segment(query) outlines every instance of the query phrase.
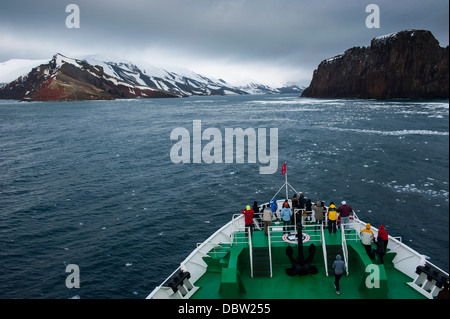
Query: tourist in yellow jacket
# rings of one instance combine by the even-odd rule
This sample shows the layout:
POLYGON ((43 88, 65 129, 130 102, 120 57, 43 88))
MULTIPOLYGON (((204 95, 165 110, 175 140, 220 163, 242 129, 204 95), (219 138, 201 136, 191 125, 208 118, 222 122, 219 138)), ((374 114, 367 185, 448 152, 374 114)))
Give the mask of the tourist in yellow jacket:
POLYGON ((330 235, 333 231, 333 233, 336 233, 337 213, 337 211, 336 207, 332 201, 328 209, 328 228, 330 235))

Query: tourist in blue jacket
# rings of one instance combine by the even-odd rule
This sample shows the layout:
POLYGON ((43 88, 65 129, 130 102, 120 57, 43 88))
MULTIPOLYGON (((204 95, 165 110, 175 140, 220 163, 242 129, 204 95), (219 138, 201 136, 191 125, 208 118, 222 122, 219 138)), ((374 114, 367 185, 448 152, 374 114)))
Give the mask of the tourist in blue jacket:
POLYGON ((291 221, 292 211, 290 208, 288 203, 286 202, 285 202, 281 211, 281 215, 283 222, 284 227, 283 228, 283 234, 289 233, 288 232, 288 226, 289 226, 291 221))
POLYGON ((277 201, 275 197, 270 203, 270 207, 272 211, 274 217, 275 216, 278 220, 278 216, 276 214, 277 208, 278 210, 277 201))

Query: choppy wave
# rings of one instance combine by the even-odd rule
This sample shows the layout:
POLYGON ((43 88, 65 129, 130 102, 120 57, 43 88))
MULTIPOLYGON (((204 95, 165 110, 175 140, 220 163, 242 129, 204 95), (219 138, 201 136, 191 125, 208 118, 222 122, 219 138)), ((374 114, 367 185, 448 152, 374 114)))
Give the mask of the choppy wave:
POLYGON ((372 134, 388 136, 393 136, 416 135, 432 135, 445 136, 449 136, 449 132, 434 131, 428 130, 409 130, 387 131, 378 130, 360 129, 354 129, 334 127, 328 127, 328 129, 337 131, 348 132, 362 133, 367 134, 372 134))
POLYGON ((332 105, 345 106, 346 104, 346 100, 336 99, 337 100, 329 99, 331 100, 317 99, 300 99, 297 98, 293 99, 283 99, 263 100, 259 100, 253 101, 253 103, 260 104, 270 105, 274 104, 287 105, 285 104, 292 105, 319 105, 317 106, 332 105))
POLYGON ((444 198, 448 199, 449 195, 449 191, 441 189, 442 190, 437 190, 429 188, 427 189, 428 184, 425 184, 421 186, 417 186, 416 184, 412 184, 398 185, 395 181, 393 182, 384 182, 379 184, 390 189, 391 189, 398 193, 415 193, 420 194, 431 197, 437 197, 444 198))

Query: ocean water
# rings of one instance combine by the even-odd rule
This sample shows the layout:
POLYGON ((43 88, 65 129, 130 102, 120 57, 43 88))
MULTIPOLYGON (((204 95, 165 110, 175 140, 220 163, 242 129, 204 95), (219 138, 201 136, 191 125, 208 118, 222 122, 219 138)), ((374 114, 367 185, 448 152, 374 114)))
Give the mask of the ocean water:
POLYGON ((402 237, 403 242, 429 257, 431 262, 448 272, 449 262, 449 101, 390 101, 298 98, 294 95, 258 95, 252 96, 198 97, 175 99, 21 103, 14 101, 0 101, 0 298, 144 298, 180 265, 194 248, 253 201, 267 202, 284 183, 280 165, 287 161, 289 183, 314 201, 348 201, 361 219, 377 226, 383 224, 391 235, 402 237), (172 129, 183 128, 193 132, 193 120, 201 120, 202 129, 217 128, 223 133, 226 128, 278 128, 278 171, 270 175, 259 175, 260 163, 193 163, 173 164, 169 153, 175 142, 170 140, 172 129), (71 264, 78 265, 80 272, 80 288, 66 288, 66 280, 70 274, 65 267, 71 264))

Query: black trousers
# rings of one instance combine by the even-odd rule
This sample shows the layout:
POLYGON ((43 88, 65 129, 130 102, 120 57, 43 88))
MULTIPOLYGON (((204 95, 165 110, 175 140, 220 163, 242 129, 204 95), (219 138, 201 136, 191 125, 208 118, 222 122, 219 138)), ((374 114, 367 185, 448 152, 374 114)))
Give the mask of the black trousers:
POLYGON ((372 250, 372 246, 370 245, 364 245, 366 251, 368 255, 371 259, 374 259, 375 257, 372 250))
POLYGON ((335 220, 328 220, 328 229, 330 234, 333 230, 333 233, 336 233, 336 225, 337 221, 335 220))
POLYGON ((339 288, 340 290, 339 286, 339 282, 341 278, 342 274, 335 274, 335 285, 336 291, 340 291, 339 288))
MULTIPOLYGON (((249 225, 246 224, 245 227, 250 229, 247 230, 249 231, 252 235, 253 233, 253 224, 249 225)), ((248 234, 246 230, 246 236, 248 236, 248 234)))

